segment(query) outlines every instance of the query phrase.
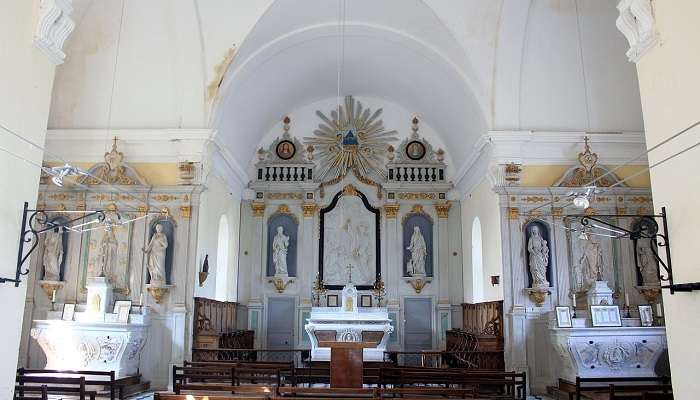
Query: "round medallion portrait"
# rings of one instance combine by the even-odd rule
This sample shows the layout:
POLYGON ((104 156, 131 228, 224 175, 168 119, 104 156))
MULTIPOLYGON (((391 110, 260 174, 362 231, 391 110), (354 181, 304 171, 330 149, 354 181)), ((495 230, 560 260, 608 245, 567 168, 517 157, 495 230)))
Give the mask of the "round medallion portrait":
POLYGON ((294 143, 288 140, 283 140, 277 144, 276 149, 276 153, 279 158, 283 160, 288 160, 294 157, 296 150, 294 143))
POLYGON ((422 159, 425 155, 426 149, 423 143, 419 141, 411 141, 406 147, 406 154, 409 159, 416 161, 422 159))

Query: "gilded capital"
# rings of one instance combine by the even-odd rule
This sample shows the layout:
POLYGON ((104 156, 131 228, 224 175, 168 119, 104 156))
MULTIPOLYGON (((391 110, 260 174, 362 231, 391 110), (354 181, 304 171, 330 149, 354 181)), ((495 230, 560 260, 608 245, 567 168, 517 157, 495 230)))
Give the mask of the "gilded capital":
POLYGON ((515 220, 519 219, 520 213, 519 214, 519 209, 515 207, 510 207, 507 209, 508 213, 508 218, 511 220, 515 220))
POLYGON ((449 214, 449 211, 451 207, 451 204, 446 202, 447 203, 441 203, 435 204, 435 208, 437 212, 438 216, 438 218, 448 218, 449 214))
POLYGON ((563 215, 563 208, 561 207, 556 207, 552 208, 552 217, 555 219, 561 219, 563 215))
POLYGON ((387 218, 396 218, 400 205, 396 203, 390 203, 392 204, 388 204, 384 205, 385 214, 387 218))
POLYGON ((180 214, 182 218, 190 218, 191 216, 191 206, 189 205, 182 205, 180 208, 180 214))
POLYGON ((256 217, 263 217, 264 215, 265 205, 264 203, 256 202, 252 202, 251 204, 251 208, 253 212, 253 216, 256 217))
POLYGON ((315 203, 309 202, 303 202, 302 205, 303 214, 305 218, 312 218, 314 215, 315 211, 317 207, 315 203))

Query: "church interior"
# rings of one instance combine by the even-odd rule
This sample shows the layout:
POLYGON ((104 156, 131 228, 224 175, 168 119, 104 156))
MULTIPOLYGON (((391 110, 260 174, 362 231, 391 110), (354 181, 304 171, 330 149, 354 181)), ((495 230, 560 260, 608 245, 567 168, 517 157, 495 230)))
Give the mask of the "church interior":
POLYGON ((696 251, 700 161, 697 95, 700 90, 700 1, 679 0, 0 0, 0 164, 2 168, 0 293, 4 355, 0 360, 0 399, 126 399, 195 400, 308 398, 643 399, 697 399, 700 317, 700 267, 696 251))

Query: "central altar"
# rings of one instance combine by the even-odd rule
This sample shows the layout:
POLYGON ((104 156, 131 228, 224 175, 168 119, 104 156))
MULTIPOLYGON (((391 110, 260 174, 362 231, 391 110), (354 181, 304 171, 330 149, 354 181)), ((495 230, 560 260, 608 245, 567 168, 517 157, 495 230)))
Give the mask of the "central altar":
POLYGON ((342 307, 313 307, 305 328, 312 346, 311 357, 313 361, 330 361, 331 347, 321 347, 319 343, 324 342, 350 342, 365 343, 363 350, 363 360, 368 361, 382 361, 390 335, 394 329, 391 324, 386 308, 357 308, 357 291, 353 284, 348 284, 343 288, 342 307))

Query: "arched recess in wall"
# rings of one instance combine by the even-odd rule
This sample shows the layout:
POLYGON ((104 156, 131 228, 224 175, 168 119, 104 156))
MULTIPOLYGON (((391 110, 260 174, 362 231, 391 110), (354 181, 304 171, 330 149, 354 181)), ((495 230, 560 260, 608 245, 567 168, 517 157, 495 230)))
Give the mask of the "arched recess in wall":
POLYGON ((481 225, 479 217, 475 217, 472 224, 472 273, 473 302, 475 303, 483 301, 484 284, 483 269, 483 255, 482 232, 481 225))
POLYGON ((222 215, 219 221, 216 264, 216 282, 215 299, 221 301, 228 301, 228 266, 229 250, 230 236, 228 220, 226 216, 222 215))

